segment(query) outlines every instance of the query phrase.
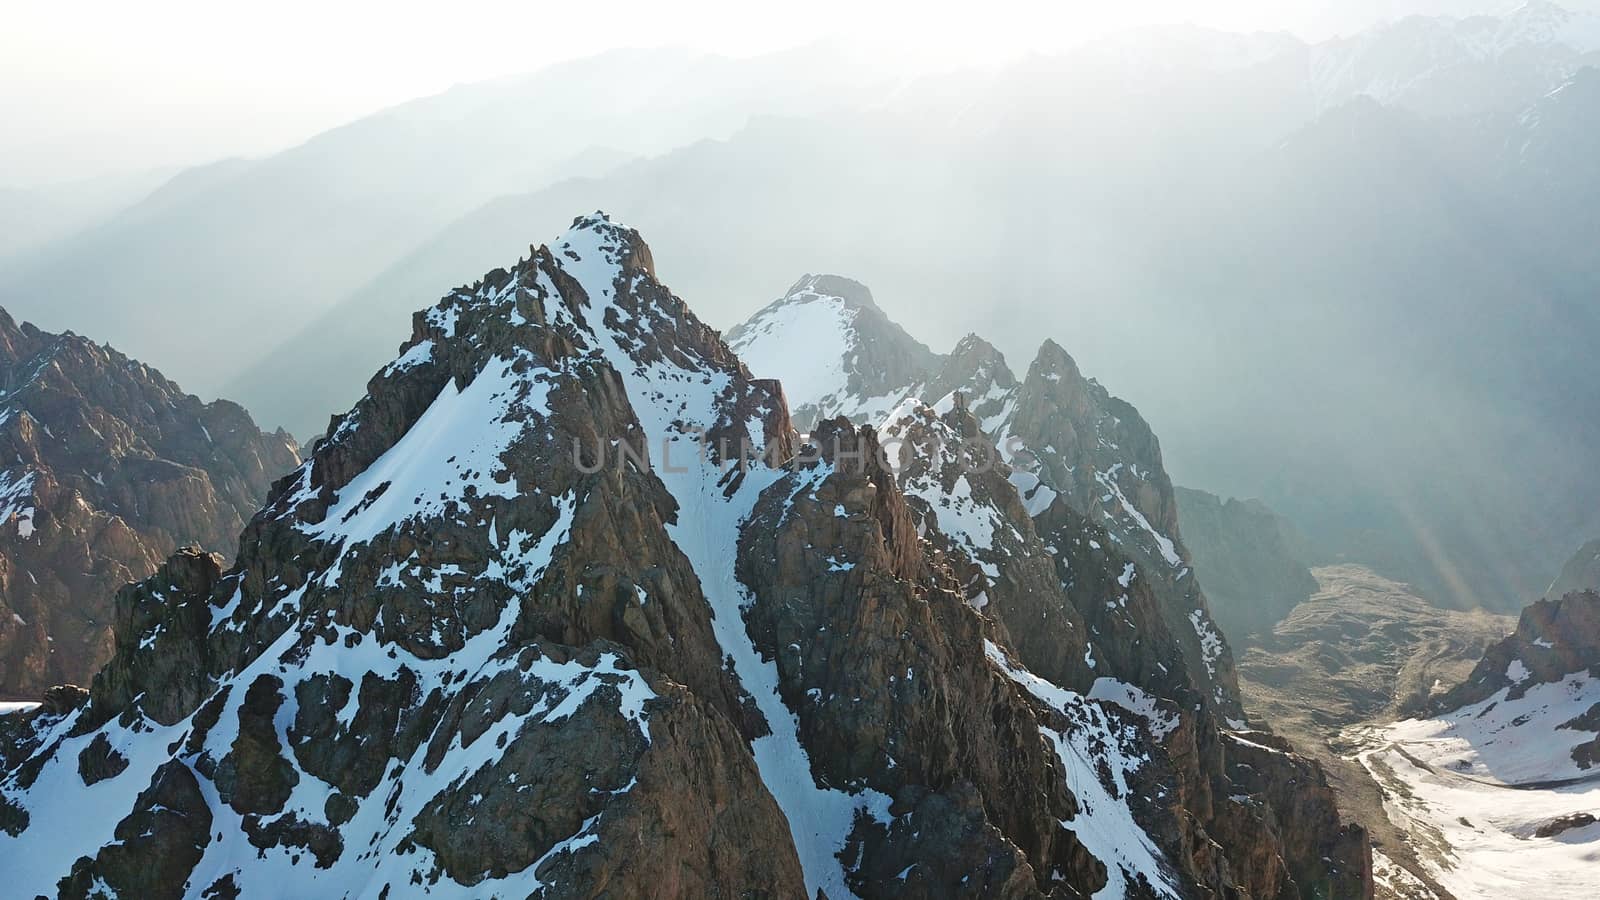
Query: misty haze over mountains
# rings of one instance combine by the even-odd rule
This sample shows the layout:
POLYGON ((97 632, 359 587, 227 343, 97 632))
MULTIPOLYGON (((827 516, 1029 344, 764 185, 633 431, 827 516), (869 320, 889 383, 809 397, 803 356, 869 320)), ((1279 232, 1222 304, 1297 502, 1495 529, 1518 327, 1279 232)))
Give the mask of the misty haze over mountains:
POLYGON ((558 6, 479 0, 423 11, 368 0, 255 8, 160 0, 87 18, 49 6, 19 6, 0 39, 0 368, 0 894, 63 898, 557 898, 1557 900, 1594 894, 1600 843, 1600 0, 1131 1, 1112 5, 817 0, 799 7, 696 0, 558 6))
POLYGON ((1029 358, 1041 332, 1063 338, 1084 367, 1138 405, 1159 433, 1175 480, 1221 493, 1261 497, 1300 526, 1321 561, 1364 560, 1442 604, 1513 610, 1536 597, 1577 544, 1600 530, 1600 477, 1589 462, 1599 427, 1594 195, 1600 163, 1600 27, 1592 17, 1535 2, 1497 19, 1410 19, 1319 44, 1273 34, 1234 35, 1188 27, 1139 30, 1060 55, 912 78, 825 45, 738 61, 678 50, 623 51, 416 101, 355 122, 274 156, 191 168, 120 211, 79 214, 80 230, 0 261, 0 295, 14 314, 51 329, 86 328, 201 394, 241 401, 265 427, 285 426, 303 439, 323 430, 405 338, 403 314, 523 251, 528 235, 554 232, 578 209, 605 208, 653 236, 668 278, 712 324, 730 328, 772 299, 802 271, 839 271, 870 285, 884 310, 937 350, 979 330, 1012 356, 1029 358))

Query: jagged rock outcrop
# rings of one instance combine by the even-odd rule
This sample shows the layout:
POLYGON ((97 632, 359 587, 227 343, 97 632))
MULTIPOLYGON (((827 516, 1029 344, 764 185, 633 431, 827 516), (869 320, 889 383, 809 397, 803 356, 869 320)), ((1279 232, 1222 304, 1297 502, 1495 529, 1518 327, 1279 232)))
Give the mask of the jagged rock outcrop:
POLYGON ((177 547, 194 543, 210 550, 230 550, 242 526, 264 500, 270 483, 300 461, 288 435, 261 433, 243 409, 225 400, 204 404, 144 365, 75 334, 50 334, 0 314, 0 485, 0 697, 34 697, 54 683, 85 683, 111 655, 111 597, 121 585, 149 576, 177 547))
POLYGON ((1319 585, 1302 558, 1304 541, 1290 524, 1258 500, 1224 499, 1204 491, 1178 487, 1174 488, 1185 542, 1193 555, 1198 570, 1204 573, 1205 591, 1212 613, 1226 636, 1236 645, 1252 635, 1264 634, 1317 591, 1319 585))
MULTIPOLYGON (((1002 460, 975 491, 940 458, 896 472, 877 431, 832 418, 800 442, 778 382, 759 379, 654 276, 649 250, 637 234, 598 215, 580 218, 563 238, 416 315, 412 338, 243 530, 233 564, 186 552, 117 597, 116 653, 83 698, 0 719, 8 741, 0 783, 0 864, 20 894, 175 896, 630 896, 787 897, 1370 896, 1359 832, 1342 832, 1305 769, 1231 752, 1148 588, 1100 527, 1056 501, 1054 542, 1076 526, 1098 546, 1055 559, 1002 460), (966 499, 959 515, 988 516, 1027 560, 987 554, 942 512, 966 499)), ((953 461, 997 450, 963 407, 921 422, 950 436, 953 461)))
POLYGON ((1032 475, 1106 532, 1151 582, 1166 626, 1182 651, 1181 658, 1208 704, 1214 704, 1228 719, 1240 723, 1244 719, 1231 649, 1212 621, 1208 605, 1179 534, 1177 504, 1170 480, 1163 467, 1159 442, 1137 411, 1093 380, 1083 377, 1075 362, 1058 344, 1046 339, 1012 402, 1012 409, 995 433, 1003 450, 1014 441, 1017 468, 1032 475))

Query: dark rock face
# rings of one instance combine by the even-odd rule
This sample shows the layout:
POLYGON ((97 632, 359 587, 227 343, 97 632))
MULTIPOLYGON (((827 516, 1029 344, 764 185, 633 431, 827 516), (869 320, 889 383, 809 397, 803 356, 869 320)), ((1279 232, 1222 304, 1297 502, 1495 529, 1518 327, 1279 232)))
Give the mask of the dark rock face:
POLYGON ((1098 525, 1056 497, 1035 521, 1007 463, 967 474, 967 461, 999 452, 965 406, 904 426, 913 443, 945 442, 897 469, 877 431, 828 419, 803 444, 791 428, 782 388, 751 371, 659 281, 640 236, 598 215, 579 219, 563 238, 416 315, 412 338, 244 528, 233 565, 185 551, 117 597, 115 653, 88 693, 0 720, 0 863, 20 894, 191 896, 373 895, 814 897, 1370 896, 1360 832, 1343 832, 1311 766, 1230 744, 1165 625, 1154 588, 1098 525))
POLYGON ((211 812, 190 768, 175 760, 158 767, 148 788, 138 795, 132 812, 117 825, 114 835, 117 842, 103 847, 93 859, 85 857, 74 863, 71 873, 58 884, 59 897, 82 898, 105 896, 130 896, 177 899, 185 896, 186 877, 200 859, 210 838, 211 812))
POLYGON ((1171 482, 1163 468, 1159 441, 1135 409, 1080 373, 1075 361, 1058 345, 1046 340, 1016 395, 1013 411, 999 432, 1001 446, 1014 439, 1021 442, 1016 465, 1065 498, 1067 503, 1111 536, 1120 552, 1128 556, 1151 584, 1167 629, 1182 650, 1181 658, 1205 699, 1233 720, 1243 720, 1232 652, 1214 623, 1178 530, 1178 508, 1171 482))
POLYGON ((1204 573, 1206 595, 1220 628, 1236 644, 1255 634, 1264 634, 1317 591, 1318 583, 1301 557, 1303 541, 1291 525, 1258 500, 1224 499, 1203 491, 1179 487, 1174 488, 1185 542, 1193 555, 1198 570, 1204 573))
MULTIPOLYGON (((1030 897, 1049 890, 1055 873, 1078 885, 1096 877, 1075 837, 1058 823, 1078 816, 1077 802, 1053 772, 1055 764, 1024 694, 990 666, 972 664, 985 656, 986 623, 966 602, 945 571, 933 565, 891 471, 881 464, 875 433, 840 419, 822 423, 813 435, 821 458, 765 489, 741 538, 740 573, 755 597, 749 624, 759 650, 777 659, 780 691, 799 717, 801 741, 812 753, 812 770, 821 785, 868 788, 892 799, 891 815, 903 806, 933 804, 929 790, 943 797, 952 813, 973 805, 967 794, 981 798, 986 815, 961 814, 953 833, 975 831, 987 865, 1033 872, 1030 897)), ((923 867, 924 877, 946 884, 960 880, 947 859, 925 855, 931 846, 911 847, 916 831, 864 820, 852 833, 866 870, 854 880, 863 885, 892 865, 923 867)), ((953 826, 928 815, 935 830, 953 826)))
POLYGON ((230 549, 245 522, 261 504, 272 481, 300 461, 288 436, 262 434, 242 408, 223 400, 204 404, 141 363, 73 334, 47 334, 26 323, 19 325, 0 309, 0 457, 8 461, 0 475, 0 697, 36 697, 48 686, 65 682, 85 683, 112 654, 110 599, 121 585, 147 577, 179 546, 194 543, 212 550, 230 549))
MULTIPOLYGON (((1234 817, 1242 815, 1255 827, 1272 834, 1281 850, 1280 857, 1259 868, 1276 876, 1281 865, 1283 879, 1276 891, 1257 889, 1256 895, 1271 896, 1294 892, 1303 897, 1335 897, 1357 892, 1371 893, 1371 849, 1364 830, 1354 825, 1340 825, 1335 798, 1319 764, 1292 754, 1293 748, 1281 737, 1259 732, 1230 733, 1228 763, 1232 784, 1241 791, 1225 801, 1234 817)), ((1218 831, 1227 834, 1219 824, 1218 831)))
POLYGON ((1572 829, 1581 828, 1594 824, 1598 821, 1594 815, 1587 813, 1577 813, 1555 817, 1538 827, 1535 831, 1535 836, 1542 838, 1554 837, 1572 829))

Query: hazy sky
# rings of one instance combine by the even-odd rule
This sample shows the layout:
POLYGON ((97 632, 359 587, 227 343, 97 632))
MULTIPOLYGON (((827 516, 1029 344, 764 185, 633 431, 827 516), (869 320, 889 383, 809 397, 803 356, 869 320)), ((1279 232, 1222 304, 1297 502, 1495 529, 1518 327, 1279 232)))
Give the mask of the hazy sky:
POLYGON ((683 45, 743 56, 834 36, 956 58, 988 58, 1070 45, 1098 33, 1138 24, 1188 21, 1231 29, 1288 29, 1314 36, 1400 11, 1504 5, 1493 0, 1104 0, 1093 2, 821 0, 782 4, 735 0, 608 0, 604 2, 413 2, 409 0, 279 0, 269 4, 202 0, 0 0, 0 187, 22 186, 270 152, 374 110, 466 82, 531 71, 554 62, 617 47, 683 45))

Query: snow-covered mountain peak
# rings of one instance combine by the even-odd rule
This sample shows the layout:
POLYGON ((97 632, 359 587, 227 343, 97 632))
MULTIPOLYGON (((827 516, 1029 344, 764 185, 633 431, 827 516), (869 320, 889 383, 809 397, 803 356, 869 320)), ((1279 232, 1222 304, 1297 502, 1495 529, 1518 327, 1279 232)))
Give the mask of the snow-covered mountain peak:
POLYGON ((1547 0, 1529 0, 1499 20, 1494 32, 1495 39, 1491 49, 1501 52, 1518 45, 1560 44, 1581 52, 1600 51, 1600 16, 1590 12, 1573 11, 1547 0))
POLYGON ((821 301, 830 303, 837 301, 848 309, 877 308, 871 292, 866 285, 848 277, 830 274, 808 274, 803 276, 786 292, 785 299, 792 303, 800 303, 821 301))
POLYGON ((1309 63, 1310 86, 1319 109, 1330 109, 1361 95, 1427 115, 1452 116, 1518 108, 1587 65, 1593 65, 1600 50, 1600 16, 1586 12, 1574 12, 1549 2, 1531 2, 1499 16, 1483 15, 1461 18, 1442 16, 1413 16, 1311 47, 1309 63))
POLYGON ((820 420, 842 415, 855 421, 879 421, 905 396, 906 383, 924 380, 940 359, 888 318, 875 303, 866 285, 838 275, 805 275, 780 298, 728 333, 727 344, 761 376, 781 380, 795 422, 804 428, 820 420))
POLYGON ((602 210, 588 215, 577 217, 570 228, 550 246, 555 254, 579 265, 609 266, 614 269, 633 268, 654 277, 655 273, 650 250, 636 230, 615 222, 602 210))

